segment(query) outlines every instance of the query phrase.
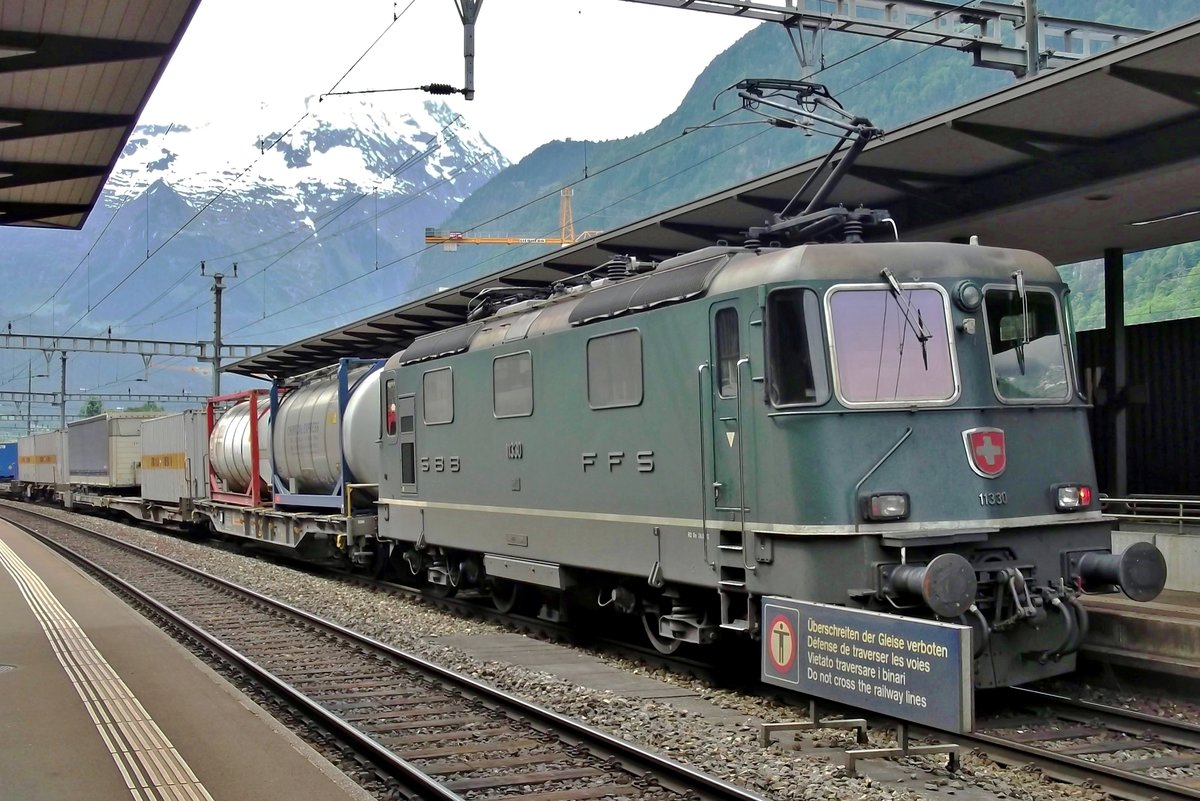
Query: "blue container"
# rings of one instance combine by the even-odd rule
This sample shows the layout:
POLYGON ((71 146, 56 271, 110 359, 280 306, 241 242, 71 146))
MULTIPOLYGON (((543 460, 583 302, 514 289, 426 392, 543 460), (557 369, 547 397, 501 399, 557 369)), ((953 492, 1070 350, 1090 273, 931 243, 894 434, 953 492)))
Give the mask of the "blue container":
POLYGON ((8 481, 15 480, 17 476, 18 457, 17 446, 16 442, 0 444, 0 481, 8 481))

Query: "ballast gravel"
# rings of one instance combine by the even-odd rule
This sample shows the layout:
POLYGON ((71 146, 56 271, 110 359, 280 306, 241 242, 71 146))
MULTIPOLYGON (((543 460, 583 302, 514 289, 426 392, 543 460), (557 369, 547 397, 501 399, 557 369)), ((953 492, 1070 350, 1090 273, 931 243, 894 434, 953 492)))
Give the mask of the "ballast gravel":
MULTIPOLYGON (((482 661, 437 641, 450 634, 496 634, 507 630, 487 622, 465 619, 414 600, 362 588, 304 569, 216 549, 209 545, 104 519, 40 507, 37 511, 75 522, 271 596, 399 648, 418 654, 443 666, 485 680, 492 685, 772 799, 791 801, 910 801, 936 798, 1103 801, 1106 795, 1091 786, 1056 783, 1036 770, 1004 767, 975 752, 963 753, 960 773, 946 773, 942 757, 912 757, 874 765, 860 763, 858 776, 845 775, 840 752, 855 747, 853 731, 822 729, 804 735, 799 749, 776 742, 765 748, 760 745, 758 723, 803 719, 803 711, 776 701, 715 688, 694 679, 606 655, 595 657, 628 671, 693 691, 713 704, 746 717, 741 723, 719 722, 665 702, 594 690, 537 670, 495 661, 482 661)), ((871 731, 871 747, 894 745, 891 732, 871 731)))

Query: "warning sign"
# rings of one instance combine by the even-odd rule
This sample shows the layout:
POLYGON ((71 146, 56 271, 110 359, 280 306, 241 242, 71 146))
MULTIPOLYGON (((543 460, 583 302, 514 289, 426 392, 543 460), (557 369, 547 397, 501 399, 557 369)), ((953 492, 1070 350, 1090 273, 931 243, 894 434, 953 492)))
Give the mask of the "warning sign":
POLYGON ((789 671, 793 664, 796 652, 795 627, 784 614, 777 614, 771 622, 769 629, 769 657, 776 670, 782 673, 789 671))
POLYGON ((788 686, 806 694, 916 722, 958 731, 969 731, 973 722, 973 684, 969 627, 901 616, 769 596, 762 601, 763 639, 762 679, 769 684, 788 686))
POLYGON ((798 647, 797 633, 799 625, 799 611, 785 607, 766 605, 764 609, 764 620, 768 621, 764 641, 765 656, 764 665, 764 673, 769 673, 775 681, 790 684, 800 684, 800 665, 797 659, 798 647))

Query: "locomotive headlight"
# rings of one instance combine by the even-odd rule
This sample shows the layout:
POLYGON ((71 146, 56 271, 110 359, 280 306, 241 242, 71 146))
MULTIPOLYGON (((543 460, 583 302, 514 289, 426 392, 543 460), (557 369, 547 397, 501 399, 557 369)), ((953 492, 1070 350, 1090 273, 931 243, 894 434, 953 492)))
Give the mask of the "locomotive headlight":
POLYGON ((1065 484, 1055 486, 1055 503, 1058 511, 1076 511, 1090 507, 1092 500, 1092 490, 1088 485, 1074 484, 1065 484))
POLYGON ((978 285, 970 281, 963 281, 956 286, 953 295, 956 304, 965 311, 973 311, 979 307, 982 300, 982 293, 978 285))
POLYGON ((867 520, 876 521, 886 521, 907 519, 909 512, 909 498, 907 493, 879 493, 862 498, 862 513, 867 520))

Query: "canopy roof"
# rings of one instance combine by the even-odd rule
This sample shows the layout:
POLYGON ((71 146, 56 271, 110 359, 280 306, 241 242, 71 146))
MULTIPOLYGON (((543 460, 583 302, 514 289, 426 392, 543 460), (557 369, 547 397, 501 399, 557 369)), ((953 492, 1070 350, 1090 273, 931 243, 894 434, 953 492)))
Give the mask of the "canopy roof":
POLYGON ((0 5, 0 225, 79 229, 89 215, 147 100, 201 0, 54 0, 5 0, 0 5))

